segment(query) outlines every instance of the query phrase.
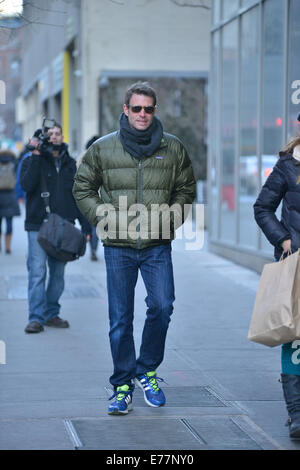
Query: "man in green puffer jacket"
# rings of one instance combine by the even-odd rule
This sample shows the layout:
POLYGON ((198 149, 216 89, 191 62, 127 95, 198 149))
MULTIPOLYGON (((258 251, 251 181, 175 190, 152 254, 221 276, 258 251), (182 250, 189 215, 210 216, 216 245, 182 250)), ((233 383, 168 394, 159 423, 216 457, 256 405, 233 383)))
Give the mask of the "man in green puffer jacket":
POLYGON ((152 407, 164 406, 166 399, 158 383, 161 379, 156 374, 156 370, 163 360, 167 330, 175 299, 171 247, 175 230, 182 224, 195 197, 196 187, 191 163, 183 144, 174 136, 164 133, 160 120, 155 116, 156 104, 156 93, 148 84, 139 82, 131 86, 127 91, 120 120, 120 130, 97 140, 84 155, 76 175, 73 193, 79 209, 93 225, 97 226, 97 232, 103 241, 106 266, 110 329, 110 342, 114 368, 110 381, 114 388, 113 401, 109 406, 108 414, 125 414, 132 409, 132 395, 135 383, 142 388, 146 403, 152 407), (148 307, 143 331, 139 357, 136 359, 133 334, 134 294, 139 268, 147 291, 146 303, 148 307))

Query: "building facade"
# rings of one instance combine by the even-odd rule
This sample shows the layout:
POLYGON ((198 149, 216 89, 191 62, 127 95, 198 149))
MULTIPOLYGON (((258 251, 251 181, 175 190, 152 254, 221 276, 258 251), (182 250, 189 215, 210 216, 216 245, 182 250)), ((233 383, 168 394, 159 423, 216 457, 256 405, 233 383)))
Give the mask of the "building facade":
POLYGON ((34 0, 25 4, 23 16, 37 19, 36 24, 23 29, 24 44, 22 90, 20 105, 24 139, 28 138, 36 128, 40 126, 41 116, 45 114, 62 122, 65 139, 70 145, 71 153, 76 156, 82 152, 87 141, 94 135, 101 135, 116 128, 121 111, 126 87, 137 80, 147 80, 154 83, 161 101, 158 112, 168 132, 179 132, 173 121, 183 124, 178 137, 192 142, 191 153, 196 148, 195 169, 205 178, 207 173, 202 164, 197 165, 197 158, 206 162, 207 130, 207 89, 210 55, 210 0, 188 2, 196 5, 205 4, 208 8, 185 7, 185 0, 175 2, 168 0, 125 0, 121 1, 101 0, 52 0, 34 0), (36 16, 39 11, 36 7, 43 8, 43 19, 36 16))
POLYGON ((45 0, 34 0, 30 2, 24 2, 23 13, 23 24, 21 29, 22 39, 22 52, 21 93, 17 102, 17 121, 22 126, 24 142, 33 134, 34 130, 41 127, 43 116, 51 117, 62 123, 66 140, 75 149, 77 145, 77 134, 78 118, 80 114, 80 84, 77 79, 76 72, 79 67, 80 19, 81 0, 75 0, 70 1, 58 0, 51 1, 45 0))
POLYGON ((0 20, 0 147, 9 147, 15 150, 14 143, 21 139, 21 128, 16 124, 15 117, 15 101, 19 93, 21 77, 20 73, 21 61, 21 42, 20 19, 12 17, 1 17, 0 20))
MULTIPOLYGON (((210 246, 213 251, 256 270, 260 271, 264 263, 272 259, 273 249, 255 223, 253 211, 253 205, 262 186, 277 160, 279 152, 286 142, 300 133, 300 126, 297 119, 300 109, 300 68, 299 51, 300 29, 300 0, 213 0, 211 36, 211 73, 209 107, 209 167, 208 171, 209 191, 209 232, 210 246)), ((280 218, 280 206, 276 212, 280 218)))

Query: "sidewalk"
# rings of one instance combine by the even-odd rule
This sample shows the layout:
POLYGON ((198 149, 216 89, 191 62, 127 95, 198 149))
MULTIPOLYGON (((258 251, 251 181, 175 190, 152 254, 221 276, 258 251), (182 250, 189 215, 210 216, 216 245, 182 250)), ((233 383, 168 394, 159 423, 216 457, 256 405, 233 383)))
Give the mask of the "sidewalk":
MULTIPOLYGON (((173 243, 173 255, 176 290, 175 308, 168 334, 165 359, 157 374, 168 383, 163 386, 168 401, 165 407, 157 409, 146 406, 139 388, 134 393, 134 410, 125 417, 107 416, 109 378, 112 368, 108 337, 107 301, 105 289, 105 270, 102 245, 98 247, 99 262, 90 262, 89 248, 85 257, 76 262, 68 264, 66 272, 66 287, 62 300, 62 317, 70 322, 71 327, 65 331, 46 328, 44 332, 36 335, 27 335, 23 332, 27 322, 27 276, 25 260, 27 245, 22 218, 15 218, 12 256, 0 252, 0 339, 6 344, 6 365, 0 365, 0 449, 149 449, 153 450, 212 449, 300 449, 300 441, 290 441, 285 423, 287 416, 280 383, 280 348, 269 348, 247 341, 247 334, 259 276, 253 272, 206 251, 185 251, 182 239, 173 243)), ((145 313, 145 289, 139 278, 136 295, 135 333, 138 349, 145 313)))

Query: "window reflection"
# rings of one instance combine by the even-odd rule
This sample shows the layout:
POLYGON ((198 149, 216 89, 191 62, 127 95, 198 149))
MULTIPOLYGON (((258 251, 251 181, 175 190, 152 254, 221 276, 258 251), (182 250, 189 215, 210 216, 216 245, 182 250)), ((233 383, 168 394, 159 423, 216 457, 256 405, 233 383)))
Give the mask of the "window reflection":
MULTIPOLYGON (((263 185, 271 172, 278 159, 278 153, 282 147, 283 139, 283 97, 284 77, 283 73, 274 73, 274 70, 280 71, 284 71, 284 22, 285 6, 283 0, 266 0, 264 4, 264 30, 263 53, 263 79, 262 122, 263 129, 262 144, 262 164, 261 185, 263 185)), ((264 251, 273 252, 273 248, 262 233, 262 241, 261 246, 264 251)), ((278 209, 276 215, 280 218, 280 209, 278 209)))
POLYGON ((258 112, 257 105, 258 83, 258 9, 257 7, 242 16, 241 60, 240 114, 240 184, 239 207, 239 224, 240 244, 255 247, 257 246, 257 228, 253 222, 253 205, 257 196, 259 183, 258 170, 257 143, 257 120, 258 112))
POLYGON ((243 7, 247 7, 252 5, 254 1, 255 0, 242 0, 242 2, 241 6, 243 7))
POLYGON ((235 162, 236 130, 236 112, 237 106, 236 99, 237 77, 237 20, 225 26, 223 30, 222 93, 222 125, 221 148, 221 165, 222 169, 221 180, 221 235, 222 239, 230 241, 235 241, 236 226, 235 219, 235 192, 234 188, 235 162))
POLYGON ((213 5, 213 24, 215 24, 219 22, 220 20, 220 15, 221 7, 220 0, 214 0, 213 5))
POLYGON ((218 87, 219 65, 218 67, 219 59, 219 32, 213 33, 212 46, 212 76, 210 88, 210 107, 211 111, 210 118, 210 123, 211 133, 214 137, 211 141, 211 215, 212 213, 211 222, 211 233, 214 238, 218 238, 218 220, 219 206, 217 168, 217 135, 218 137, 217 121, 216 117, 219 113, 218 98, 218 87))
POLYGON ((239 0, 223 0, 222 2, 223 14, 223 16, 222 14, 224 20, 231 16, 233 14, 237 12, 239 8, 239 0))
POLYGON ((289 42, 289 75, 288 80, 290 93, 289 100, 289 107, 288 116, 289 120, 288 125, 289 139, 299 134, 299 123, 297 120, 297 116, 299 112, 300 104, 298 103, 300 96, 300 89, 297 84, 297 88, 292 88, 292 85, 296 86, 295 82, 300 80, 300 65, 299 54, 300 32, 300 0, 291 0, 290 5, 290 10, 289 27, 290 31, 289 42))

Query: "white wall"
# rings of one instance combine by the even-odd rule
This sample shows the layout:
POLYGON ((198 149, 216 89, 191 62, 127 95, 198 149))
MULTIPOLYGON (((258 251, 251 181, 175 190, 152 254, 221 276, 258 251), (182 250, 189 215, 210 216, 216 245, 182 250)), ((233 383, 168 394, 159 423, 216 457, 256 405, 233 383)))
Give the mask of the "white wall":
POLYGON ((83 126, 82 133, 83 141, 87 140, 90 136, 98 132, 98 83, 102 70, 135 71, 208 71, 210 55, 209 41, 210 21, 210 10, 200 8, 178 7, 169 0, 119 0, 115 2, 108 0, 82 0, 81 16, 82 34, 81 52, 82 56, 82 120, 83 126))

